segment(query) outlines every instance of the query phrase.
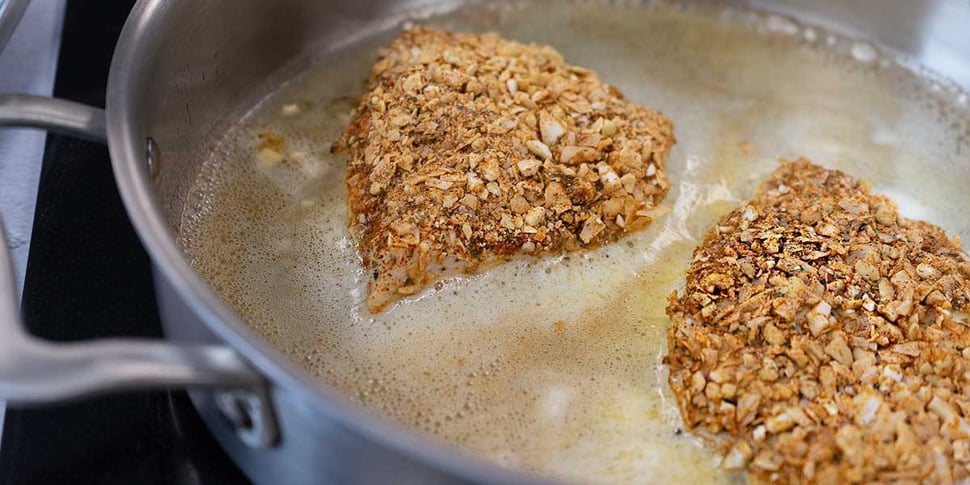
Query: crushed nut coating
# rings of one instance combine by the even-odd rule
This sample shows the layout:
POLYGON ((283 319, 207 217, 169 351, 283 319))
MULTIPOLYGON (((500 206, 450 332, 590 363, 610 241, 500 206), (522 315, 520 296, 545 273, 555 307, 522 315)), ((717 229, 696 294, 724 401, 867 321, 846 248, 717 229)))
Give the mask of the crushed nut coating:
POLYGON ((950 483, 970 477, 970 332, 966 313, 970 292, 970 263, 958 243, 934 225, 901 217, 893 201, 870 193, 867 183, 802 160, 784 163, 759 189, 754 199, 729 214, 707 233, 690 266, 684 293, 671 295, 667 311, 674 324, 668 334, 670 381, 687 427, 714 443, 724 455, 723 467, 748 469, 753 480, 804 483, 856 483, 865 482, 950 483))
POLYGON ((672 124, 661 114, 626 101, 618 90, 601 82, 593 71, 568 65, 552 47, 503 40, 496 34, 459 34, 419 27, 407 31, 389 46, 372 70, 369 91, 364 95, 341 139, 334 146, 334 151, 347 150, 350 224, 371 279, 366 303, 373 313, 404 295, 412 294, 450 273, 471 273, 519 253, 535 255, 592 248, 646 226, 660 211, 659 204, 669 188, 663 165, 674 142, 672 124))

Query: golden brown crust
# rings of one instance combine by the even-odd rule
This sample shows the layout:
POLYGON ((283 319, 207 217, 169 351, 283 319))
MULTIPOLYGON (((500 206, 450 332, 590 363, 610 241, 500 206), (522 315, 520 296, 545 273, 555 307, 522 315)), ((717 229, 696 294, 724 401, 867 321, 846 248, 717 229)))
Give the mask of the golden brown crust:
POLYGON ((554 49, 540 45, 525 45, 501 39, 495 34, 458 34, 416 27, 392 43, 373 69, 369 87, 336 149, 349 151, 348 176, 350 223, 367 267, 375 276, 369 287, 368 307, 377 312, 394 299, 417 291, 451 271, 472 272, 517 253, 537 254, 595 247, 648 224, 669 187, 663 164, 674 141, 671 123, 659 113, 627 102, 617 90, 601 82, 594 72, 566 64, 554 49))
POLYGON ((670 382, 687 426, 713 442, 725 454, 724 467, 748 467, 753 480, 803 483, 848 483, 887 481, 950 483, 970 477, 970 381, 970 336, 966 314, 970 291, 970 266, 957 241, 950 241, 938 226, 899 217, 895 204, 886 197, 870 194, 868 185, 844 174, 800 160, 784 163, 759 189, 753 200, 730 213, 708 232, 691 262, 683 295, 672 294, 667 311, 674 324, 668 334, 670 382))

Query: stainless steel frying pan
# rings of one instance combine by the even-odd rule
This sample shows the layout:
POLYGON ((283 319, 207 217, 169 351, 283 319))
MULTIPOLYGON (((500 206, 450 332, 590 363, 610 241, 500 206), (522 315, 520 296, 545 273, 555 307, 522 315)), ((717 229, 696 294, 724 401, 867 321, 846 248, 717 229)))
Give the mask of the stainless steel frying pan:
MULTIPOLYGON (((26 334, 20 324, 9 256, 0 250, 0 397, 15 406, 29 406, 103 393, 162 387, 190 387, 194 402, 221 444, 250 477, 260 483, 362 482, 427 483, 462 481, 515 483, 532 482, 536 478, 487 464, 372 416, 314 378, 251 330, 210 288, 186 260, 172 233, 190 182, 218 134, 224 131, 254 98, 294 70, 294 62, 315 49, 347 42, 363 33, 391 25, 417 9, 456 7, 463 2, 452 0, 375 1, 228 0, 140 0, 133 9, 117 45, 109 77, 106 111, 54 99, 8 95, 0 96, 0 125, 37 127, 108 142, 114 171, 128 213, 154 263, 159 308, 166 329, 167 341, 122 339, 66 344, 45 343, 26 334)), ((863 38, 900 53, 970 90, 970 4, 965 0, 764 1, 730 2, 775 11, 852 36, 863 38)))

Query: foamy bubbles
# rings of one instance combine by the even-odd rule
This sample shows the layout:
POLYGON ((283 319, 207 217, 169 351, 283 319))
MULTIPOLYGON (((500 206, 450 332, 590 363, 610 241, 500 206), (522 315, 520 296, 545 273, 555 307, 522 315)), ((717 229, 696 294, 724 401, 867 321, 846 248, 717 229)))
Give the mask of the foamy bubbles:
POLYGON ((858 41, 854 42, 850 50, 852 57, 859 62, 868 63, 874 62, 877 58, 877 51, 871 44, 867 42, 858 41))

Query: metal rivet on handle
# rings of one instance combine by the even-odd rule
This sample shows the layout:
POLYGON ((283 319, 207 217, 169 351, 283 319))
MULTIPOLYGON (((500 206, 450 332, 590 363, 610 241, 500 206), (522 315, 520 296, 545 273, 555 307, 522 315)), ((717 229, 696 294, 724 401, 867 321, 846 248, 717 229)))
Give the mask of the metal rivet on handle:
POLYGON ((270 405, 267 393, 243 390, 217 391, 214 397, 216 406, 228 420, 234 428, 237 436, 242 442, 253 448, 266 448, 274 446, 279 440, 279 430, 276 418, 270 405))
POLYGON ((157 182, 161 169, 161 155, 157 144, 152 137, 147 137, 146 142, 146 164, 147 162, 149 176, 152 182, 157 182))

